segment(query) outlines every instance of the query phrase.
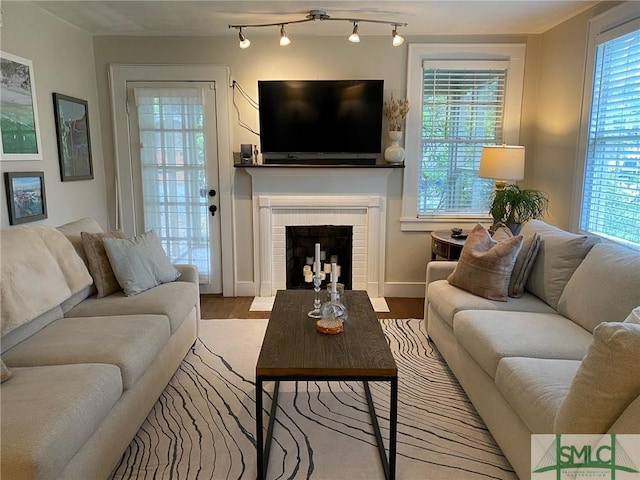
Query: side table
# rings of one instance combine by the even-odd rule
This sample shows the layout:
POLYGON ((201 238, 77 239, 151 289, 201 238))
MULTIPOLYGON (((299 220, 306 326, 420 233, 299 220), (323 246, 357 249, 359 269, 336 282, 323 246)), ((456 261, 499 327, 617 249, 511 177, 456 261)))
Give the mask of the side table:
POLYGON ((466 239, 461 239, 451 238, 451 230, 443 230, 441 231, 433 231, 431 234, 432 247, 431 252, 432 250, 431 260, 434 261, 439 257, 449 261, 458 260, 466 239))

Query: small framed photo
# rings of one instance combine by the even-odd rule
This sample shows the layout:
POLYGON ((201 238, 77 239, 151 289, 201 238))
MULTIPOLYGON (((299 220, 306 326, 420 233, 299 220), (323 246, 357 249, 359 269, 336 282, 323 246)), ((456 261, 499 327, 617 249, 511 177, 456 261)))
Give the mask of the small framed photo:
POLYGON ((53 92, 54 112, 57 138, 61 180, 66 181, 88 180, 94 178, 92 161, 87 101, 53 92))
POLYGON ((41 143, 33 73, 33 65, 31 61, 5 52, 0 52, 0 108, 2 115, 0 126, 1 139, 0 146, 0 160, 7 161, 42 160, 41 143))
POLYGON ((47 218, 46 196, 45 191, 44 172, 5 172, 5 183, 10 226, 45 219, 47 218))

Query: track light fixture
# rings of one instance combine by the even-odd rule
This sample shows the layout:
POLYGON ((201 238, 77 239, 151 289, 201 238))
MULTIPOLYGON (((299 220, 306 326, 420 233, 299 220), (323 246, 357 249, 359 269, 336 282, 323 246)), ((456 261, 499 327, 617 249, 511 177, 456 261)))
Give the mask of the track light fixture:
POLYGON ((355 21, 354 23, 354 27, 352 33, 349 37, 348 40, 351 42, 355 43, 359 43, 360 41, 359 35, 358 32, 358 25, 355 21))
POLYGON ((284 27, 284 23, 281 27, 280 34, 280 46, 286 46, 290 44, 292 42, 291 41, 287 36, 284 27))
POLYGON ((241 49, 245 49, 249 47, 251 42, 246 38, 242 32, 242 28, 240 28, 239 31, 239 45, 241 49))
POLYGON ((393 47, 402 45, 404 42, 404 38, 400 35, 397 33, 397 29, 398 25, 394 25, 394 29, 392 31, 392 43, 393 47))
POLYGON ((392 26, 392 46, 400 46, 404 42, 404 38, 396 32, 398 28, 407 26, 407 23, 393 22, 378 20, 330 17, 324 10, 311 10, 304 19, 296 20, 285 22, 260 24, 242 25, 228 25, 229 28, 239 29, 240 48, 248 48, 250 44, 242 32, 243 28, 272 27, 280 26, 280 45, 285 46, 291 43, 285 32, 285 26, 291 24, 305 23, 318 20, 325 21, 347 21, 353 23, 353 30, 348 40, 357 44, 360 40, 358 29, 358 23, 374 23, 388 25, 392 26))

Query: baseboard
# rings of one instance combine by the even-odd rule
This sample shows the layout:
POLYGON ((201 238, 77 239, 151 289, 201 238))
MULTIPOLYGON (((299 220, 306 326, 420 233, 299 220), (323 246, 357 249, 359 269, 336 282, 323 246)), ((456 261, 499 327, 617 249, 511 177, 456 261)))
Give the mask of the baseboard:
POLYGON ((237 281, 235 287, 235 297, 256 296, 257 292, 255 282, 251 281, 244 282, 240 281, 237 281))
POLYGON ((425 294, 425 282, 385 282, 384 287, 384 296, 387 297, 414 298, 424 298, 425 294))

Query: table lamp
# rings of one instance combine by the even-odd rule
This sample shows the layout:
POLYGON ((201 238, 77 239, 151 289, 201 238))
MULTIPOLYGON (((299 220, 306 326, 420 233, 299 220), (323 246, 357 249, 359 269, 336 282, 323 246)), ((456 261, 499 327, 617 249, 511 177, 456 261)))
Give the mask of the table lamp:
POLYGON ((479 177, 495 179, 495 186, 496 190, 503 190, 507 184, 507 180, 515 181, 524 179, 525 151, 525 147, 521 146, 509 146, 504 144, 502 145, 483 146, 478 174, 479 177))

